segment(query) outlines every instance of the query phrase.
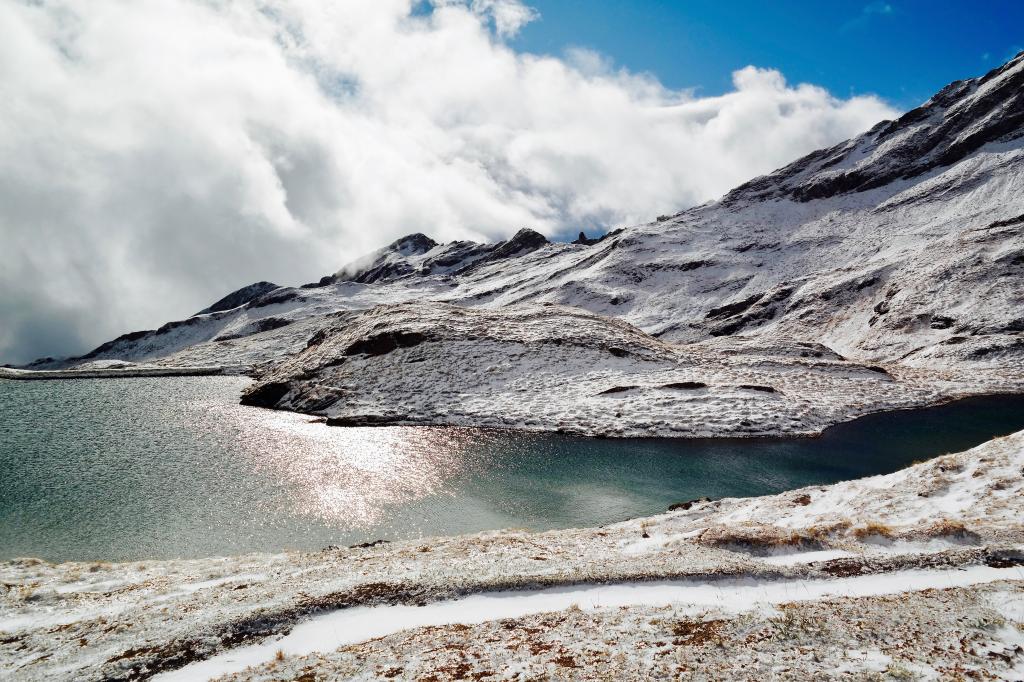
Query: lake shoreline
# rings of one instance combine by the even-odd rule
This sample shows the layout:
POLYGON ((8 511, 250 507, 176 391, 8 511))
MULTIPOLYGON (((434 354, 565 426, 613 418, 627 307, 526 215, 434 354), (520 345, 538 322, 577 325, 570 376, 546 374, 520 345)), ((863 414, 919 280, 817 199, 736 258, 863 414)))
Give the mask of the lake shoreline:
POLYGON ((326 428, 319 420, 289 411, 253 410, 235 402, 248 378, 215 377, 106 379, 75 382, 0 382, 0 409, 11 417, 13 429, 0 435, 0 465, 13 474, 0 485, 1 557, 34 556, 49 560, 155 560, 297 550, 470 533, 513 527, 541 531, 598 526, 646 517, 688 500, 754 497, 896 471, 904 466, 1024 428, 1024 395, 1001 395, 967 398, 935 407, 875 413, 828 428, 819 437, 611 439, 508 429, 424 426, 326 428))
POLYGON ((84 379, 111 379, 165 377, 224 376, 245 375, 237 368, 218 366, 209 367, 149 367, 43 370, 28 370, 12 368, 0 368, 0 380, 29 381, 69 380, 84 379))
MULTIPOLYGON (((1008 671, 1013 667, 1014 628, 974 632, 962 617, 1020 619, 1013 605, 1024 597, 1024 483, 1024 434, 1024 430, 958 454, 943 456, 887 475, 795 490, 772 496, 699 502, 686 509, 602 527, 541 532, 502 531, 396 542, 372 547, 211 559, 53 565, 29 560, 0 562, 0 579, 7 586, 0 618, 3 640, 21 648, 19 675, 40 680, 58 668, 84 678, 123 678, 160 671, 202 680, 213 670, 253 681, 312 674, 345 676, 401 652, 411 675, 429 674, 449 664, 444 642, 487 640, 505 644, 494 651, 515 651, 523 635, 538 642, 587 621, 571 656, 585 670, 604 671, 602 660, 585 652, 603 650, 607 639, 621 640, 627 650, 650 648, 710 627, 719 635, 696 639, 681 650, 722 669, 751 646, 741 634, 761 627, 777 633, 781 611, 797 618, 804 644, 817 647, 822 660, 800 660, 798 669, 823 674, 839 663, 829 642, 851 622, 860 622, 863 643, 881 650, 890 661, 932 660, 936 637, 985 638, 986 645, 948 648, 956 663, 1008 671), (536 607, 515 608, 497 620, 472 618, 468 598, 509 590, 507 599, 540 599, 536 607), (322 637, 336 630, 316 619, 334 614, 355 618, 354 625, 381 639, 359 636, 340 650, 322 637), (374 634, 375 609, 414 605, 422 620, 374 634), (893 618, 902 613, 914 620, 925 612, 936 626, 908 633, 891 652, 885 638, 893 618), (740 584, 755 591, 743 609, 700 591, 740 584), (667 603, 638 589, 668 580, 680 586, 667 603), (569 597, 579 605, 567 609, 554 597, 563 590, 593 589, 595 597, 569 597), (308 645, 296 646, 286 636, 301 627, 308 645), (984 654, 997 644, 1008 652, 1007 662, 984 654), (442 615, 452 603, 463 616, 442 615)), ((532 676, 543 673, 547 658, 533 654, 518 659, 532 676)), ((792 635, 761 640, 785 645, 792 635)), ((0 649, 0 666, 16 663, 0 649)))
MULTIPOLYGON (((373 415, 366 418, 332 418, 322 411, 309 411, 287 407, 269 407, 241 402, 244 406, 309 416, 322 421, 327 426, 339 428, 366 427, 410 427, 469 428, 501 432, 532 434, 554 434, 580 438, 635 440, 670 438, 695 442, 708 441, 753 441, 757 440, 819 438, 830 429, 875 414, 927 409, 979 398, 1024 396, 1024 383, 1001 390, 986 383, 981 386, 952 391, 894 404, 882 402, 835 416, 832 421, 801 430, 786 430, 780 429, 711 435, 703 435, 669 429, 645 429, 623 428, 611 430, 576 429, 567 426, 533 425, 522 423, 495 424, 492 420, 479 421, 421 417, 410 419, 397 416, 373 415)), ((257 381, 251 368, 224 366, 203 367, 149 367, 43 370, 0 368, 0 380, 29 381, 63 381, 81 379, 114 379, 215 376, 237 376, 257 381)))

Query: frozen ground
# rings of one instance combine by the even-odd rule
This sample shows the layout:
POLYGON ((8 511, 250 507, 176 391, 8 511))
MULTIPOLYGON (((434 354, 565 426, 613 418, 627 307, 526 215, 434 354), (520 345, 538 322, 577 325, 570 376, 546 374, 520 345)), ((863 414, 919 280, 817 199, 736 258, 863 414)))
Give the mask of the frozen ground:
POLYGON ((316 676, 413 679, 531 678, 601 679, 610 674, 635 679, 689 672, 707 679, 776 676, 805 680, 845 671, 854 679, 894 677, 1020 679, 1024 664, 1024 431, 961 453, 944 456, 890 475, 797 490, 771 497, 695 502, 663 515, 598 528, 536 533, 509 531, 298 554, 124 564, 48 564, 27 559, 0 564, 0 674, 20 679, 136 679, 158 673, 198 679, 225 672, 246 679, 312 679, 316 676))
POLYGON ((249 390, 242 402, 327 416, 330 424, 439 424, 499 427, 611 436, 708 437, 817 434, 832 424, 875 411, 920 406, 971 394, 1024 391, 1024 366, 1015 360, 977 366, 917 367, 899 363, 870 364, 845 359, 820 344, 779 339, 722 339, 682 345, 661 341, 622 321, 555 304, 507 306, 499 310, 462 308, 440 303, 423 302, 380 307, 352 315, 320 332, 303 351, 263 374, 261 381, 249 390))

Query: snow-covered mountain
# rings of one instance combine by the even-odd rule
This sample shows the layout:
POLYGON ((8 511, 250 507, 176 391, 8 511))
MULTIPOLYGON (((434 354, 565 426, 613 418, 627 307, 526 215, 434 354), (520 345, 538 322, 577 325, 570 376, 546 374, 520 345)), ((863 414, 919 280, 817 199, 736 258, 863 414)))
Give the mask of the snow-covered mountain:
POLYGON ((582 418, 585 432, 632 433, 638 421, 620 407, 636 398, 636 415, 657 413, 643 422, 642 432, 703 433, 699 420, 728 412, 737 433, 809 431, 884 405, 920 404, 970 392, 1024 390, 1024 53, 984 77, 953 83, 920 107, 833 148, 821 150, 734 190, 718 201, 594 239, 555 244, 529 229, 500 244, 438 243, 423 234, 410 235, 316 283, 292 288, 258 283, 228 297, 192 318, 115 339, 82 358, 36 364, 38 368, 77 367, 109 359, 172 366, 220 365, 264 376, 249 398, 252 402, 372 421, 531 424, 514 397, 530 390, 566 404, 558 409, 532 408, 536 428, 560 428, 582 418), (770 404, 820 387, 820 415, 803 403, 770 404), (669 397, 656 386, 691 381, 712 387, 669 397), (871 386, 847 382, 862 367, 882 365, 871 386), (752 376, 775 392, 759 391, 753 399, 734 387, 752 376), (601 390, 631 385, 614 405, 601 390), (394 347, 379 354, 352 352, 383 342, 394 347), (424 396, 410 409, 408 390, 424 396), (880 382, 897 386, 895 393, 877 389, 880 382), (310 397, 330 393, 330 404, 310 397))

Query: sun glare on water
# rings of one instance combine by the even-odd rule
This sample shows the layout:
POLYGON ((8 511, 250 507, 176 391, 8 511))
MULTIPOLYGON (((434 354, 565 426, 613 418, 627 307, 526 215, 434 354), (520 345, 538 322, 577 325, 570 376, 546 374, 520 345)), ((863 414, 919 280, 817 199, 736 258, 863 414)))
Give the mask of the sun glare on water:
POLYGON ((330 427, 306 416, 263 410, 225 410, 225 417, 241 421, 237 441, 240 451, 246 453, 254 469, 279 481, 293 501, 293 512, 351 529, 369 526, 379 522, 388 509, 434 494, 451 493, 445 487, 464 472, 471 458, 466 456, 473 442, 479 439, 478 431, 472 429, 421 427, 330 427))

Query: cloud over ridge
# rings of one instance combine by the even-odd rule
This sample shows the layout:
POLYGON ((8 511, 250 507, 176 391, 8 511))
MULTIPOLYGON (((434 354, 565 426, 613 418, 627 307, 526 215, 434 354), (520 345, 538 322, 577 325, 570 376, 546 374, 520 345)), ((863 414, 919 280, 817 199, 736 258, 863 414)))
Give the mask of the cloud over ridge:
POLYGON ((407 0, 80 0, 0 0, 0 208, 0 362, 23 362, 40 355, 79 352, 122 332, 190 314, 235 287, 263 278, 289 285, 312 280, 362 253, 404 234, 421 231, 439 239, 498 239, 525 225, 554 236, 636 222, 712 199, 750 177, 774 169, 809 151, 847 138, 898 112, 873 96, 840 99, 813 85, 791 85, 775 70, 748 67, 734 73, 734 90, 711 98, 666 88, 652 76, 618 69, 596 53, 576 48, 559 57, 519 54, 504 42, 538 14, 517 0, 438 0, 429 8, 407 0))

